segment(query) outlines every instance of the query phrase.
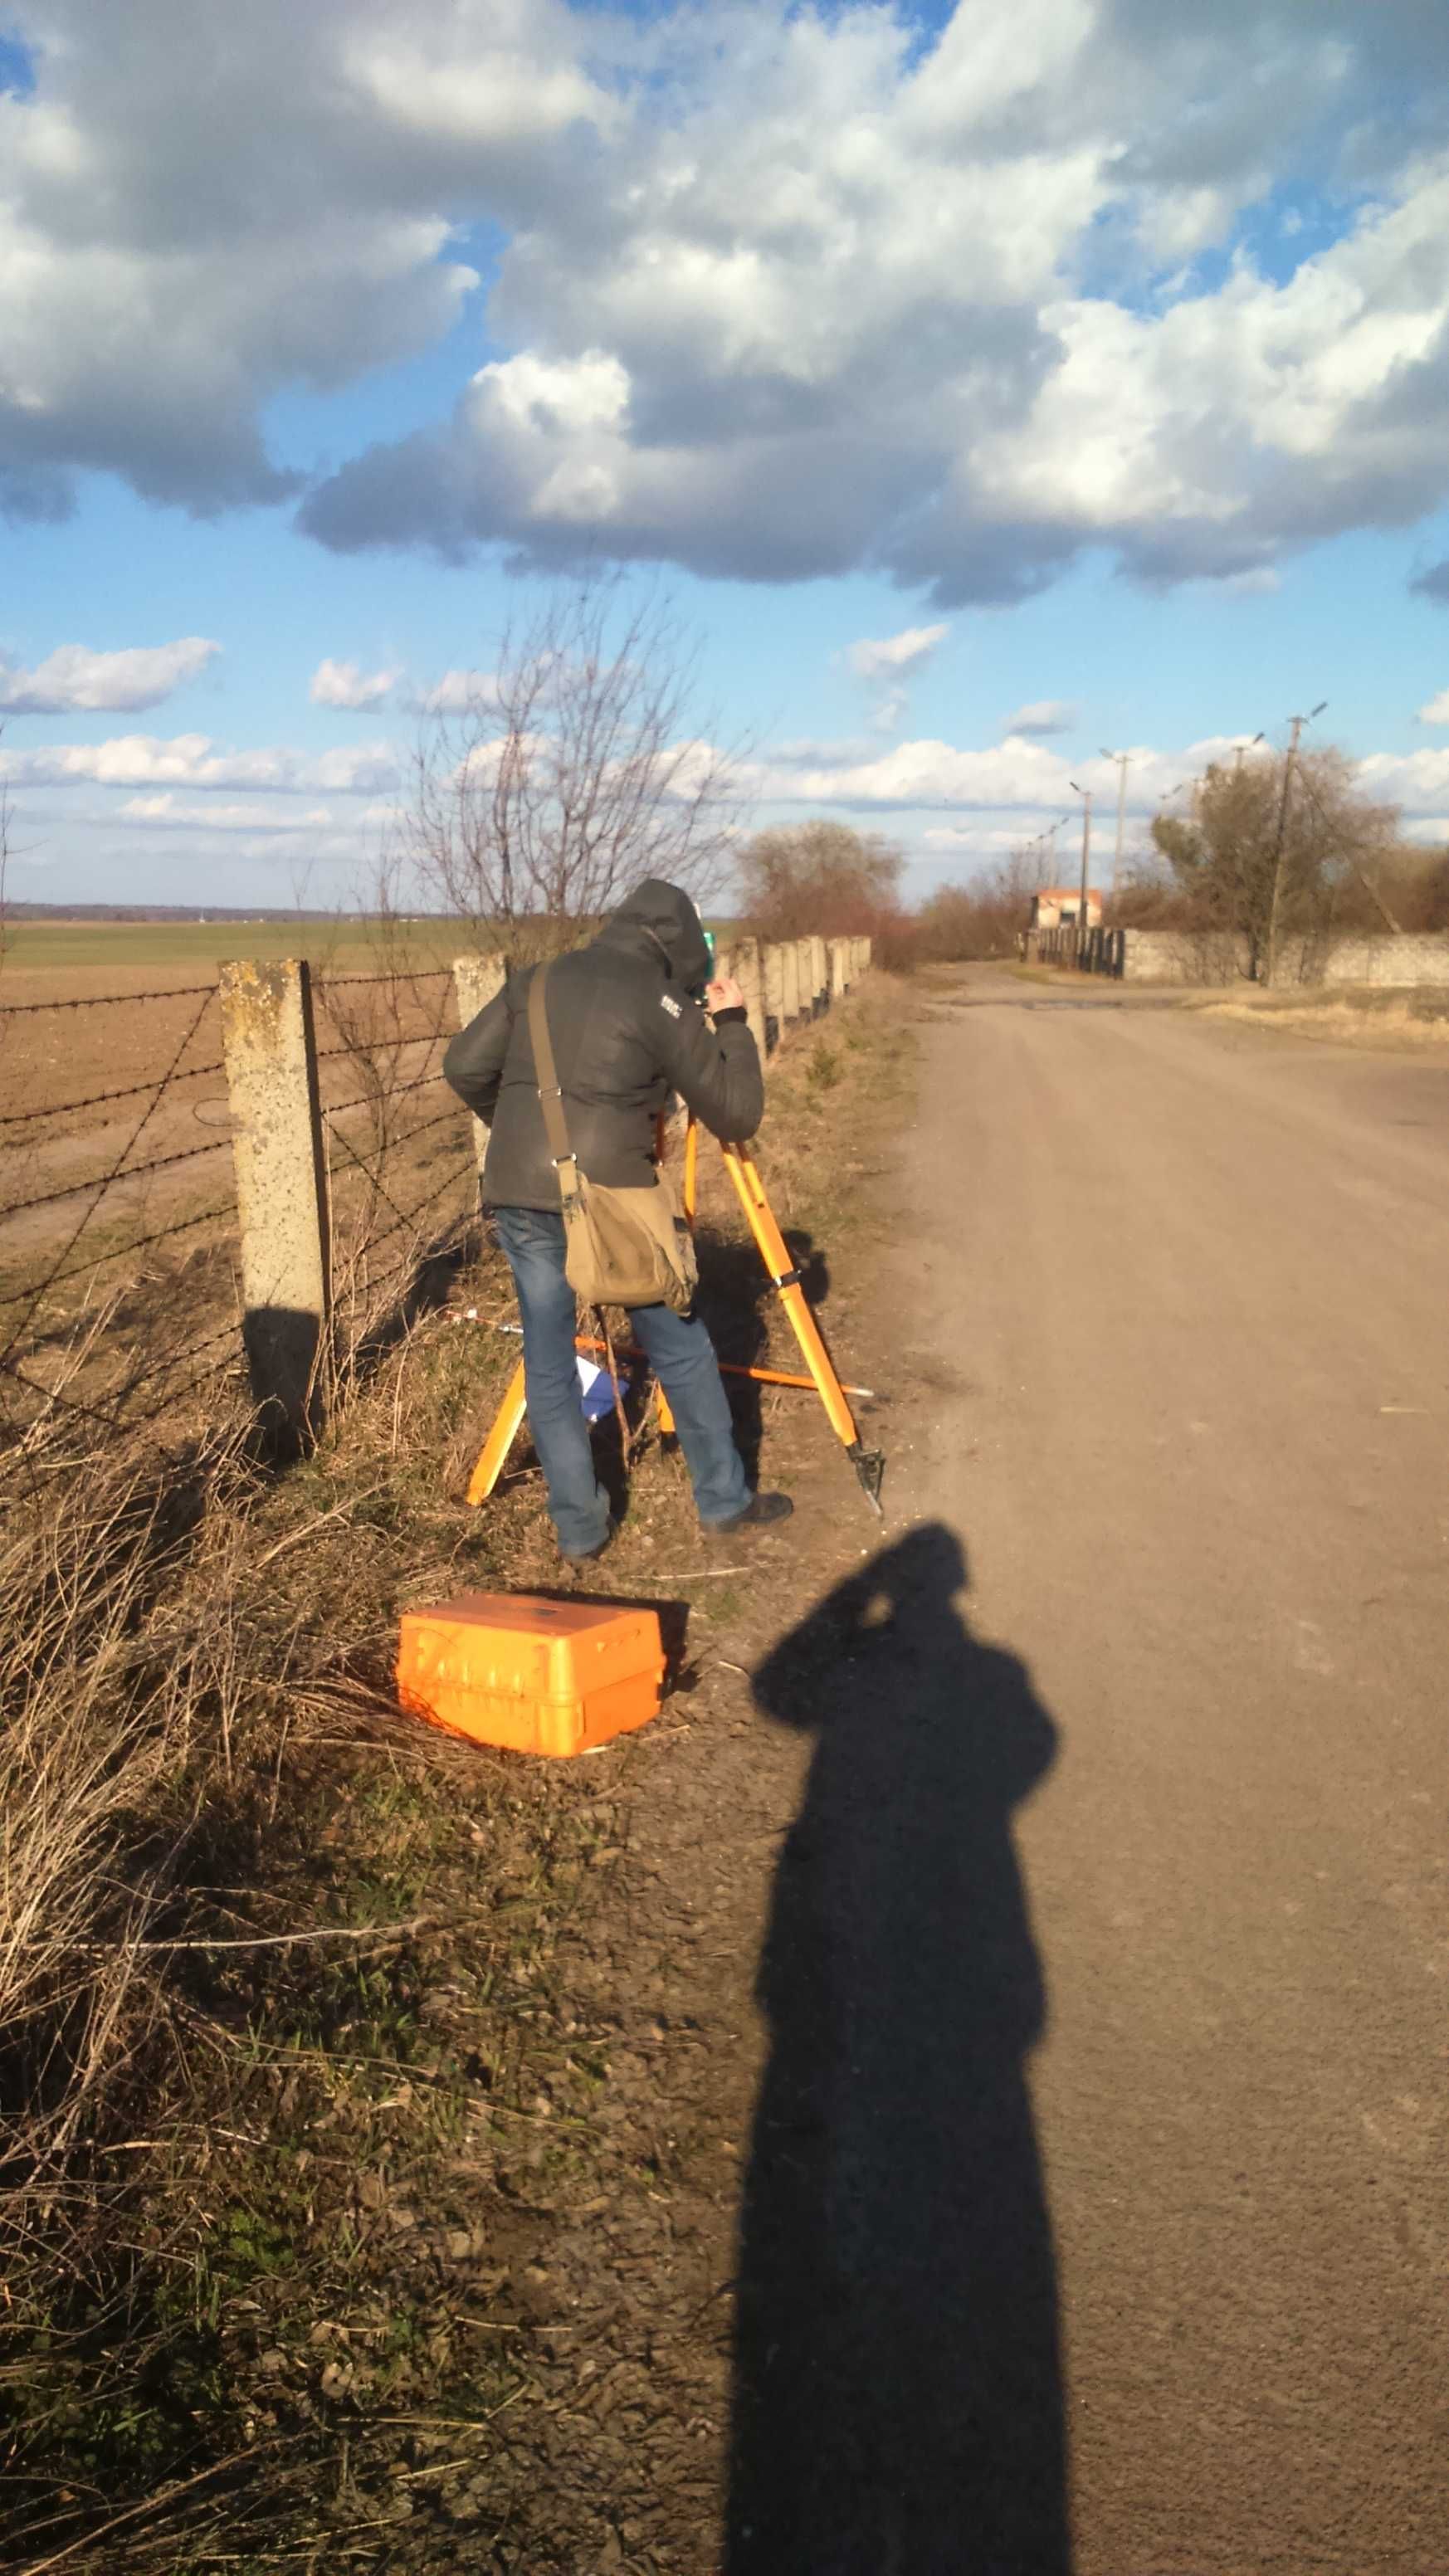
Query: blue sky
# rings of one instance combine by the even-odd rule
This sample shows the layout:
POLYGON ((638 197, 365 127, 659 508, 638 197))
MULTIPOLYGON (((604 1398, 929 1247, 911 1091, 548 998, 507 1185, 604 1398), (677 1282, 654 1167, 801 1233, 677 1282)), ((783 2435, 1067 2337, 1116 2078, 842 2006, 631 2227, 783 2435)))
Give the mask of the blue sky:
POLYGON ((1328 699, 1321 725, 1426 842, 1449 828, 1449 37, 1437 4, 1226 0, 1196 29, 1142 0, 986 0, 964 8, 573 7, 549 0, 314 0, 304 20, 275 0, 236 13, 221 0, 24 0, 0 16, 0 763, 12 801, 12 897, 239 902, 346 899, 387 829, 425 688, 447 670, 487 673, 501 623, 584 555, 669 589, 702 642, 699 715, 747 746, 743 811, 761 819, 832 811, 903 843, 912 890, 971 875, 1071 807, 1070 776, 1115 792, 1100 746, 1129 749, 1134 838, 1163 793, 1220 747, 1328 699))

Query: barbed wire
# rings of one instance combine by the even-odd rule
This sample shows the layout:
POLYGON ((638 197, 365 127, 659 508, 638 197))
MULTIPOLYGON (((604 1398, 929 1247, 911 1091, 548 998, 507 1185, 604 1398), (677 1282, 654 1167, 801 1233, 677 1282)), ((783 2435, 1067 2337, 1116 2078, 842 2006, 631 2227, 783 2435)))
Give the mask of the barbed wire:
MULTIPOLYGON (((363 1174, 369 1186, 393 1212, 395 1216, 400 1216, 395 1203, 375 1173, 339 1131, 337 1141, 363 1174)), ((328 1167, 329 1178, 335 1174, 336 1166, 329 1158, 328 1167)), ((385 1159, 386 1147, 376 1159, 385 1159)), ((400 1222, 406 1222, 405 1218, 400 1218, 400 1222)))
POLYGON ((417 1089, 429 1086, 444 1079, 439 1071, 433 1070, 406 1083, 387 1086, 385 1090, 360 1094, 339 1103, 322 1103, 322 1112, 325 1117, 332 1118, 365 1103, 372 1105, 406 1096, 417 1089))
POLYGON ((458 1166, 410 1209, 400 1216, 397 1223, 371 1238, 366 1248, 370 1251, 379 1244, 386 1241, 404 1225, 410 1224, 427 1207, 435 1203, 456 1181, 467 1176, 477 1177, 476 1163, 471 1160, 458 1166))
POLYGON ((360 1039, 335 1046, 314 1049, 314 1060, 320 1062, 343 1056, 355 1058, 366 1056, 375 1048, 381 1050, 396 1047, 399 1051, 416 1046, 431 1046, 451 1037, 456 1032, 440 1027, 420 1031, 411 1036, 394 1034, 372 1039, 360 1039))
MULTIPOLYGON (((79 1195, 92 1188, 102 1196, 112 1187, 205 1155, 229 1149, 231 1136, 222 1136, 208 1144, 189 1148, 81 1181, 59 1189, 7 1204, 0 1210, 0 1222, 20 1213, 79 1195)), ((82 1229, 77 1227, 72 1244, 82 1229)), ((69 1242, 64 1251, 72 1249, 69 1242)))
POLYGON ((169 1369, 182 1366, 223 1342, 235 1342, 239 1335, 239 1325, 234 1319, 220 1330, 182 1352, 169 1352, 146 1368, 132 1373, 115 1392, 120 1402, 125 1403, 136 1387, 146 1384, 169 1369))
MULTIPOLYGON (((57 1117, 140 1095, 154 1089, 154 1079, 76 1099, 10 1113, 0 1113, 0 1125, 30 1123, 50 1117, 57 1117)), ((197 1067, 181 1068, 169 1078, 173 1081, 181 1081, 219 1073, 225 1070, 224 1060, 219 1059, 197 1067)))
MULTIPOLYGON (((396 1136, 387 1139, 373 1159, 380 1164, 409 1143, 459 1114, 465 1114, 460 1103, 396 1136)), ((370 1163, 365 1162, 339 1130, 336 1140, 365 1173, 382 1195, 386 1195, 370 1163)), ((329 1172, 335 1173, 337 1165, 329 1159, 329 1172)))
MULTIPOLYGON (((49 1278, 47 1292, 74 1279, 92 1276, 97 1269, 125 1259, 170 1237, 213 1221, 237 1215, 234 1198, 190 1217, 177 1219, 110 1250, 92 1255, 68 1268, 52 1273, 49 1278)), ((0 1306, 22 1302, 30 1292, 26 1289, 0 1293, 0 1306)))
POLYGON ((400 969, 367 975, 321 976, 314 979, 314 989, 324 999, 328 991, 352 987, 427 981, 450 977, 452 968, 441 967, 427 970, 400 969))
POLYGON ((215 997, 220 988, 214 983, 206 986, 179 988, 150 988, 134 993, 75 997, 28 1003, 0 1003, 0 1017, 17 1016, 44 1011, 79 1010, 153 1000, 191 998, 204 993, 209 999, 215 997))
MULTIPOLYGON (((54 1262, 53 1271, 67 1263, 80 1237, 112 1183, 119 1176, 169 1088, 170 1081, 190 1045, 216 987, 195 988, 202 995, 201 1004, 184 1033, 169 1065, 157 1084, 152 1097, 108 1174, 79 1187, 92 1187, 95 1193, 54 1262)), ((38 1284, 27 1313, 4 1347, 3 1357, 11 1354, 49 1292, 49 1279, 38 1284)), ((219 1138, 213 1145, 190 1149, 175 1157, 158 1158, 155 1167, 225 1148, 228 1140, 219 1138)), ((42 1194, 41 1203, 51 1203, 52 1198, 80 1195, 74 1188, 55 1194, 42 1194)), ((13 1205, 5 1214, 9 1215, 20 1212, 13 1205)))

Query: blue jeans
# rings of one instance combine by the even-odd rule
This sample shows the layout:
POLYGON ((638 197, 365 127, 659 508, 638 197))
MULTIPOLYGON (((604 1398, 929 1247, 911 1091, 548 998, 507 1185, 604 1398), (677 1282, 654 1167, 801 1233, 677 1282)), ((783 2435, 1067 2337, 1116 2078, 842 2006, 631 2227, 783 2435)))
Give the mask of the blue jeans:
MULTIPOLYGON (((555 1212, 505 1207, 494 1211, 498 1236, 513 1275, 523 1331, 527 1411, 534 1445, 545 1475, 550 1511, 564 1554, 584 1554, 600 1544, 609 1530, 607 1499, 595 1476, 588 1429, 581 1411, 574 1339, 577 1329, 576 1299, 565 1275, 564 1220, 555 1212)), ((710 1336, 697 1316, 679 1316, 663 1303, 628 1310, 633 1332, 668 1396, 702 1523, 726 1521, 746 1508, 751 1496, 734 1439, 730 1414, 710 1336)))

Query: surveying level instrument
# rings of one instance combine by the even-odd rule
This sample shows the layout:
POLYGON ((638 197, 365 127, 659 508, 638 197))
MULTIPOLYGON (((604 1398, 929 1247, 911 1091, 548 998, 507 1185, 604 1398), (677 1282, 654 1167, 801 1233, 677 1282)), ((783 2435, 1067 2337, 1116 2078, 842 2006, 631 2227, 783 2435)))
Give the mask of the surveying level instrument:
MULTIPOLYGON (((871 1510, 883 1518, 879 1496, 885 1464, 882 1452, 863 1447, 848 1400, 848 1393, 867 1394, 867 1389, 846 1389, 839 1379, 804 1290, 801 1277, 773 1215, 754 1157, 741 1145, 721 1143, 721 1154, 768 1276, 789 1319, 809 1373, 807 1379, 768 1369, 721 1363, 725 1373, 769 1384, 815 1387, 832 1428, 843 1445, 871 1510)), ((525 1417, 525 1366, 519 1361, 470 1480, 466 1501, 476 1508, 491 1495, 525 1417)), ((691 1116, 685 1132, 682 1194, 686 1217, 693 1228, 698 1182, 698 1125, 691 1116)), ((671 1436, 675 1425, 663 1387, 656 1385, 657 1420, 661 1435, 671 1436)), ((601 1346, 591 1337, 579 1336, 575 1347, 587 1349, 601 1346)))

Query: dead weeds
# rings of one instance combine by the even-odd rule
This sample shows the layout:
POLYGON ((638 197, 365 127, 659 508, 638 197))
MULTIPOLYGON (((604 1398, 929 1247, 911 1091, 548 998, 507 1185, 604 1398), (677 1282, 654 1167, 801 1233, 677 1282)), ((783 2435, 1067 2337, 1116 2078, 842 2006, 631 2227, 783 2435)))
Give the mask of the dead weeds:
MULTIPOLYGON (((718 1664, 759 1578, 718 1564, 694 1525, 685 1478, 634 1405, 627 1518, 597 1591, 660 1602, 675 1650, 676 1698, 648 1737, 571 1767, 502 1759, 412 1726, 393 1711, 390 1668, 400 1607, 467 1586, 562 1588, 536 1469, 522 1446, 487 1510, 464 1509, 466 1478, 516 1358, 505 1267, 487 1251, 445 1304, 422 1310, 355 1375, 315 1455, 280 1479, 259 1467, 239 1429, 42 1482, 13 1505, 3 1533, 0 1982, 7 2108, 0 2146, 7 2285, 0 2340, 10 2567, 205 2576, 224 2568, 578 2568, 600 2528, 553 2430, 562 2407, 584 2406, 595 2482, 662 2482, 686 2517, 707 2486, 669 2364, 602 2363, 630 2252, 692 2154, 722 2154, 713 2110, 695 2149, 652 2095, 649 2030, 629 2008, 628 1856, 616 1798, 630 1763, 664 1760, 693 1685, 718 1664), (603 2306, 585 2284, 597 2245, 613 2267, 603 2306), (630 2420, 650 2435, 630 2466, 630 2420)), ((831 1328, 848 1343, 849 1302, 829 1274, 840 1245, 869 1235, 863 1180, 910 1087, 913 1047, 894 988, 880 977, 775 1060, 759 1157, 777 1212, 831 1328)), ((700 1157, 705 1305, 725 1355, 795 1363, 717 1155, 700 1157)), ((813 1398, 744 1389, 740 1433, 777 1481, 841 1466, 813 1398)), ((625 2538, 586 2563, 677 2567, 625 2538)))

